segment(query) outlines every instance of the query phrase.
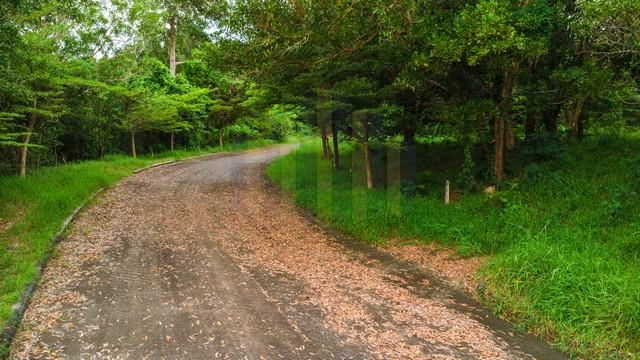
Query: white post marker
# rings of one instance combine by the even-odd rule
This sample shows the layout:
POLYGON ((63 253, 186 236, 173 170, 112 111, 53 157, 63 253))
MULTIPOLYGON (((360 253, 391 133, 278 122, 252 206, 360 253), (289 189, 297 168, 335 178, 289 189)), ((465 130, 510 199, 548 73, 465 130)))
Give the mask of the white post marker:
POLYGON ((444 197, 445 204, 449 204, 450 202, 450 184, 449 180, 446 180, 445 185, 445 199, 444 197))

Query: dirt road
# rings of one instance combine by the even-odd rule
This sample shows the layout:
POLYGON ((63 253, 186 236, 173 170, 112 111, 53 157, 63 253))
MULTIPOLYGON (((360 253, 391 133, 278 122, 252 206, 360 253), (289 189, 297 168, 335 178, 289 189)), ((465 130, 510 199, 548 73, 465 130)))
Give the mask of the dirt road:
POLYGON ((264 166, 268 161, 291 150, 288 145, 227 156, 214 156, 149 170, 129 178, 105 194, 79 216, 66 239, 59 246, 58 256, 48 265, 16 339, 12 354, 13 358, 126 359, 478 359, 563 358, 534 337, 514 334, 507 324, 496 319, 470 299, 437 280, 433 275, 327 230, 296 208, 264 179, 264 166))

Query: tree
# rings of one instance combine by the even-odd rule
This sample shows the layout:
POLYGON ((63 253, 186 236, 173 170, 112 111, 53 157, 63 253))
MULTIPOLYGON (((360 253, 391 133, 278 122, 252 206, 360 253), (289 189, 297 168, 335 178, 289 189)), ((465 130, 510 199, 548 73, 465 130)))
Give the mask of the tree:
POLYGON ((412 0, 354 1, 269 1, 139 0, 110 2, 105 8, 99 0, 68 2, 23 0, 0 3, 0 138, 3 157, 25 169, 27 165, 97 157, 124 147, 119 135, 124 120, 128 132, 157 131, 144 137, 153 146, 166 140, 171 150, 177 143, 195 147, 212 140, 221 145, 224 134, 238 138, 257 137, 280 138, 298 117, 317 128, 322 141, 324 156, 340 167, 339 139, 354 140, 358 155, 369 151, 371 141, 402 137, 401 158, 404 189, 415 189, 418 141, 433 135, 430 130, 437 128, 465 148, 476 143, 499 181, 505 180, 505 158, 522 134, 532 140, 541 129, 578 138, 592 126, 606 126, 614 115, 632 123, 637 111, 638 43, 640 7, 636 1, 497 0, 416 2, 412 0), (137 116, 154 105, 159 105, 147 123, 137 116), (37 157, 28 157, 28 149, 40 146, 37 157))
POLYGON ((339 94, 334 94, 332 90, 318 90, 321 95, 317 96, 317 102, 310 108, 312 109, 308 114, 311 118, 313 124, 319 125, 323 134, 322 138, 323 142, 323 152, 326 158, 331 154, 333 155, 333 164, 335 169, 340 169, 339 140, 339 131, 346 131, 348 127, 347 121, 352 111, 352 106, 348 103, 342 101, 338 98, 339 94), (327 133, 330 129, 332 137, 332 151, 329 151, 329 146, 327 133))
POLYGON ((42 1, 38 2, 22 1, 4 2, 0 7, 2 19, 0 27, 0 95, 0 112, 21 115, 14 118, 14 131, 11 137, 19 143, 18 167, 20 175, 25 176, 28 162, 28 149, 42 146, 32 144, 34 132, 40 131, 39 137, 63 116, 67 113, 68 109, 62 96, 67 75, 65 57, 93 55, 93 36, 100 31, 102 23, 99 19, 99 7, 97 1, 83 0, 78 2, 61 4, 54 1, 42 1))
POLYGON ((494 72, 496 81, 492 97, 495 104, 495 113, 493 121, 494 140, 493 168, 496 181, 503 181, 505 177, 505 158, 506 148, 512 144, 512 126, 510 119, 516 80, 523 63, 534 60, 546 52, 552 28, 553 8, 546 2, 531 0, 519 1, 481 0, 474 4, 463 6, 451 23, 452 33, 443 32, 437 37, 433 55, 445 61, 453 63, 463 61, 472 66, 483 66, 494 72))
POLYGON ((138 66, 135 72, 127 82, 136 88, 145 89, 155 93, 162 93, 167 95, 177 109, 180 116, 180 122, 169 131, 170 137, 170 150, 173 151, 175 143, 175 134, 193 128, 193 122, 204 118, 205 108, 210 102, 206 96, 209 90, 202 88, 198 88, 191 85, 186 78, 180 76, 176 77, 172 75, 164 64, 158 60, 153 58, 144 58, 138 66), (188 126, 185 126, 186 123, 192 123, 188 126))
POLYGON ((575 2, 575 14, 569 22, 572 32, 589 47, 584 51, 596 59, 604 59, 613 60, 623 58, 638 60, 640 53, 640 22, 638 16, 640 12, 640 3, 633 0, 615 0, 604 2, 593 0, 575 2))
POLYGON ((209 110, 208 120, 211 127, 217 129, 217 136, 218 146, 223 147, 223 129, 228 126, 238 119, 239 116, 246 112, 246 107, 244 106, 245 96, 244 94, 246 85, 241 81, 231 81, 230 83, 222 85, 212 90, 212 96, 213 100, 209 110))
POLYGON ((197 125, 206 121, 207 117, 207 109, 212 103, 209 96, 210 90, 203 88, 197 88, 185 83, 180 87, 181 91, 178 93, 170 95, 170 98, 177 110, 181 119, 171 132, 171 139, 170 150, 174 151, 174 133, 179 133, 188 130, 194 129, 197 125))
POLYGON ((181 121, 177 108, 171 98, 162 93, 153 93, 149 92, 145 89, 134 88, 132 89, 119 89, 119 94, 125 98, 125 115, 119 126, 123 129, 128 131, 130 135, 131 153, 133 157, 137 157, 136 144, 136 133, 143 131, 155 130, 166 132, 188 129, 190 125, 181 121))
POLYGON ((352 133, 353 138, 362 146, 366 179, 366 185, 368 189, 373 188, 374 184, 369 141, 370 142, 371 134, 375 131, 379 132, 382 125, 381 120, 380 98, 378 94, 379 90, 376 85, 372 80, 361 77, 355 77, 338 82, 334 85, 333 91, 337 93, 349 103, 353 107, 353 111, 350 116, 352 133))
POLYGON ((212 27, 212 23, 224 9, 226 3, 221 1, 189 0, 134 0, 129 11, 129 19, 131 24, 138 24, 138 28, 131 29, 127 31, 135 33, 144 41, 155 39, 153 43, 141 45, 148 48, 159 45, 162 38, 166 46, 167 62, 171 76, 175 76, 177 72, 178 56, 177 46, 180 40, 186 45, 191 38, 208 39, 206 32, 208 28, 212 27), (141 20, 136 22, 133 20, 141 20))
POLYGON ((28 153, 33 133, 42 122, 52 121, 58 118, 66 112, 66 107, 61 101, 64 67, 55 54, 51 53, 53 47, 52 40, 44 34, 31 33, 24 36, 25 46, 19 56, 21 62, 13 64, 15 76, 19 77, 22 84, 18 93, 14 95, 13 111, 23 116, 24 121, 21 126, 24 134, 21 141, 19 160, 19 175, 24 177, 26 173, 28 153))

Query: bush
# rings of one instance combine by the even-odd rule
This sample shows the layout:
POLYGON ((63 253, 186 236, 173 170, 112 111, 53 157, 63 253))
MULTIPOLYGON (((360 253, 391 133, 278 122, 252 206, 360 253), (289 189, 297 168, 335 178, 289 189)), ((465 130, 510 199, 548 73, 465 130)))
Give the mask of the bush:
POLYGON ((472 155, 472 149, 471 145, 466 145, 464 153, 464 160, 462 166, 461 171, 458 176, 457 185, 461 188, 467 191, 474 191, 477 187, 476 174, 476 170, 474 161, 472 155))
POLYGON ((548 133, 532 134, 524 143, 524 147, 522 150, 522 155, 530 162, 540 162, 566 158, 567 153, 567 144, 560 139, 556 134, 548 133))

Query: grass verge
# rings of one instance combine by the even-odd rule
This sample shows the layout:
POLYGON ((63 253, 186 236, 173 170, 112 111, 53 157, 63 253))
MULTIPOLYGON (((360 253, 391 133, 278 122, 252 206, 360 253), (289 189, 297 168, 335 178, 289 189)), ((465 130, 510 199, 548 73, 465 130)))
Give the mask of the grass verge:
MULTIPOLYGON (((224 151, 236 151, 270 145, 273 141, 251 141, 219 147, 194 151, 176 151, 157 155, 153 157, 140 157, 135 159, 127 156, 109 156, 100 160, 79 162, 61 166, 43 168, 30 173, 24 178, 16 177, 0 177, 0 330, 4 329, 13 312, 12 307, 18 302, 27 286, 38 276, 38 265, 52 249, 52 237, 57 233, 65 219, 88 198, 100 188, 107 187, 132 174, 134 170, 157 163, 224 151)), ((5 344, 0 344, 0 359, 7 350, 5 344)))
MULTIPOLYGON (((463 161, 461 154, 456 155, 451 146, 423 145, 419 155, 419 162, 427 165, 419 174, 421 195, 411 198, 401 195, 398 185, 366 191, 363 187, 363 174, 354 163, 354 152, 346 145, 343 154, 343 170, 335 171, 328 160, 322 159, 318 143, 306 144, 296 151, 273 162, 268 169, 269 177, 292 196, 296 204, 309 210, 329 225, 365 241, 382 242, 393 237, 426 243, 436 241, 454 247, 463 255, 486 254, 491 258, 481 271, 483 285, 480 295, 498 314, 547 339, 561 350, 581 358, 638 358, 640 349, 640 158, 640 140, 633 138, 602 137, 564 145, 555 150, 562 154, 514 173, 513 179, 504 190, 492 195, 475 192, 459 194, 450 206, 443 205, 444 178, 454 179, 463 161)), ((374 153, 374 163, 379 183, 394 176, 397 171, 392 160, 398 158, 397 149, 379 146, 374 153)), ((514 154, 513 163, 519 162, 514 154)))

